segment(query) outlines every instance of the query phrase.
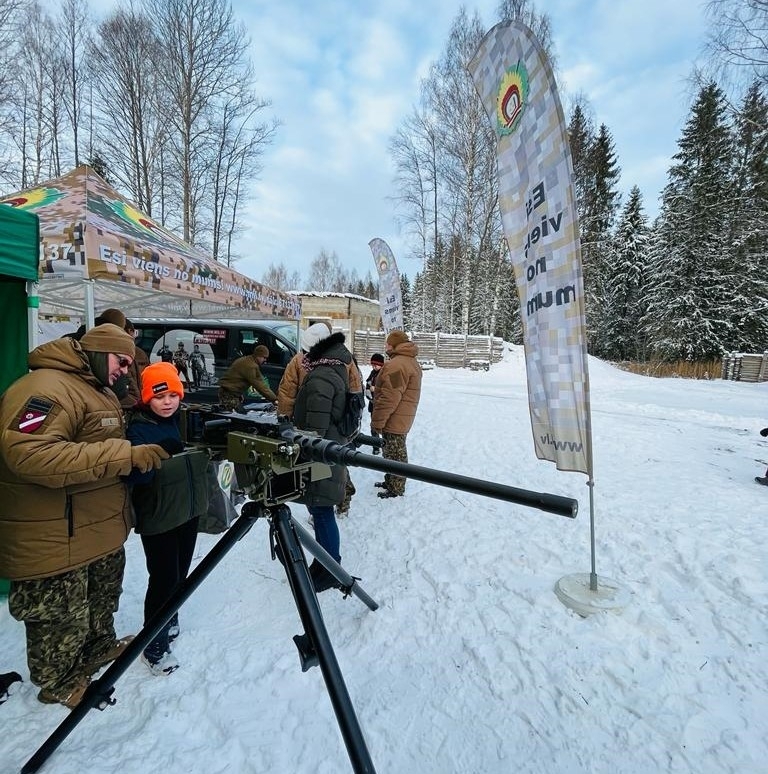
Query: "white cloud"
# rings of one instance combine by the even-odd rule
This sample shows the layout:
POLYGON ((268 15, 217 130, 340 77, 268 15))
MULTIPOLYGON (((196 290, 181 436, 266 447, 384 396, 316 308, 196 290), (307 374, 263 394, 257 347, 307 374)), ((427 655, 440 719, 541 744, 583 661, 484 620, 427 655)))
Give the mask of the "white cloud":
MULTIPOLYGON (((337 252, 343 263, 364 275, 371 263, 367 242, 375 235, 389 240, 399 259, 407 247, 397 230, 388 142, 419 97, 419 85, 446 45, 450 27, 462 3, 442 0, 371 0, 365 3, 333 1, 310 5, 294 0, 257 0, 235 6, 251 30, 260 95, 272 99, 274 115, 284 123, 264 159, 264 170, 250 214, 252 226, 240 249, 251 254, 256 278, 271 261, 301 270, 323 248, 337 252)), ((699 0, 654 0, 618 3, 606 0, 550 0, 546 8, 554 29, 562 100, 567 111, 570 97, 582 91, 592 103, 596 124, 605 123, 614 137, 625 193, 636 183, 643 192, 647 207, 653 214, 690 100, 685 80, 703 39, 704 19, 699 0)), ((488 28, 494 23, 498 0, 480 0, 475 4, 488 28)))

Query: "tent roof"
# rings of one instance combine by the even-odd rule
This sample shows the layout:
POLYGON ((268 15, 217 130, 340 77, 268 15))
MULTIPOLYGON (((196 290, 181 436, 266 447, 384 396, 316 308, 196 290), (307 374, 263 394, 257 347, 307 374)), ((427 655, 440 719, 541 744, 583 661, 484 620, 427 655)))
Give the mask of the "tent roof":
POLYGON ((36 280, 38 276, 39 226, 38 217, 32 213, 18 210, 11 207, 5 206, 0 208, 0 275, 8 276, 30 281, 36 280))
POLYGON ((90 167, 83 165, 62 177, 45 182, 34 188, 4 197, 3 201, 19 210, 34 213, 40 218, 40 312, 53 315, 82 315, 85 310, 85 280, 92 280, 96 309, 117 306, 129 316, 168 316, 274 318, 300 319, 301 302, 294 296, 274 290, 210 259, 203 253, 155 222, 112 188, 90 167))

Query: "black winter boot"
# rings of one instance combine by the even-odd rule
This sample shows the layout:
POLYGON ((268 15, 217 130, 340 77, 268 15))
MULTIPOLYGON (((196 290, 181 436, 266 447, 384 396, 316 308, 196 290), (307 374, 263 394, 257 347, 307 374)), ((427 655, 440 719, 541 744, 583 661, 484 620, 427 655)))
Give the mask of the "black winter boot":
POLYGON ((341 588, 341 586, 335 577, 317 560, 313 560, 309 567, 309 572, 316 594, 332 588, 341 588))

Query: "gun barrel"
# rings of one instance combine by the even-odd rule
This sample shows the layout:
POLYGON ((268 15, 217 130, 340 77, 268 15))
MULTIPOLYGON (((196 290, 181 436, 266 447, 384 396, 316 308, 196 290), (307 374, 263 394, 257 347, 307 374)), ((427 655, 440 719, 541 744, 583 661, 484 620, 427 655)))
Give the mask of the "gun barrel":
POLYGON ((572 498, 546 493, 542 493, 448 472, 382 458, 362 452, 355 448, 324 439, 303 434, 288 427, 281 432, 285 440, 298 444, 304 453, 313 460, 330 464, 341 464, 384 472, 522 505, 574 519, 578 511, 578 501, 572 498))

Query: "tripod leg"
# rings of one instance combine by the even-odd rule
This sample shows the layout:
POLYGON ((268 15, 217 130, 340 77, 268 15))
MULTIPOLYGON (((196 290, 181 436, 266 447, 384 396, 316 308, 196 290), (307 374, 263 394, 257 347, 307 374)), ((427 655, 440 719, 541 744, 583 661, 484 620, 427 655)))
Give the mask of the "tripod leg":
POLYGON ((270 509, 277 542, 282 554, 284 566, 302 624, 313 645, 331 701, 355 774, 375 772, 367 747, 330 641, 314 591, 289 508, 284 504, 270 509))
POLYGON ((266 515, 262 509, 251 515, 252 510, 243 513, 219 540, 167 602, 136 636, 119 656, 107 669, 103 675, 89 685, 81 701, 52 733, 21 769, 21 774, 35 773, 93 707, 102 708, 115 703, 111 696, 114 690, 114 685, 173 615, 192 594, 232 547, 245 535, 259 516, 266 515))
POLYGON ((301 543, 339 582, 345 595, 352 594, 356 596, 374 612, 379 606, 358 584, 357 579, 347 573, 341 565, 336 562, 333 558, 315 539, 311 534, 301 523, 289 516, 292 525, 301 543))

